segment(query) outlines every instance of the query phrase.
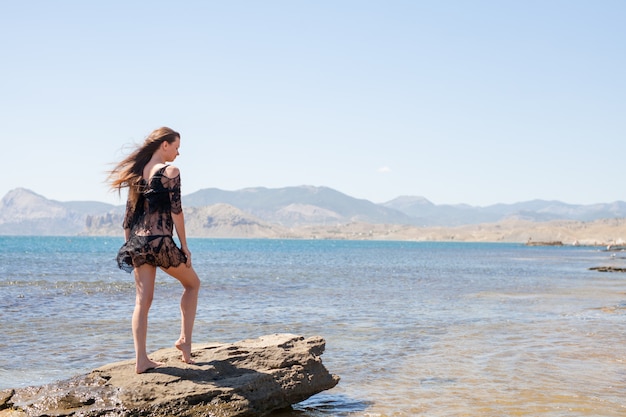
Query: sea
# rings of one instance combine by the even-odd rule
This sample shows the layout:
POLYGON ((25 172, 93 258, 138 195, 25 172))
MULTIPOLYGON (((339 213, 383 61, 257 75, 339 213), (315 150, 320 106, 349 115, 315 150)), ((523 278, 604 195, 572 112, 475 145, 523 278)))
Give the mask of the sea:
MULTIPOLYGON (((342 378, 337 386, 275 415, 280 417, 365 416, 626 416, 626 273, 590 270, 599 266, 626 267, 626 252, 613 252, 601 247, 569 246, 527 246, 522 244, 382 241, 245 239, 188 239, 195 268, 203 280, 194 335, 194 343, 231 342, 276 333, 292 333, 308 337, 320 334, 327 342, 322 359, 328 370, 342 378)), ((133 276, 118 269, 114 259, 122 237, 69 237, 1 236, 0 241, 0 389, 41 385, 83 374, 105 364, 134 358, 130 321, 135 297, 133 276)), ((180 284, 160 271, 149 321, 148 351, 171 347, 178 335, 180 284)))

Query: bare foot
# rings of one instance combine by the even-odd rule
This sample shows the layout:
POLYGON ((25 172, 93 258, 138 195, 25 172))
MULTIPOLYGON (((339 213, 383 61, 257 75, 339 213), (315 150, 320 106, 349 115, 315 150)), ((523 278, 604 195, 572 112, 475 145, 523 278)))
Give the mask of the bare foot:
POLYGON ((153 361, 148 358, 147 360, 139 361, 136 364, 136 373, 139 374, 143 373, 151 369, 154 369, 164 364, 162 363, 153 361))
POLYGON ((181 351, 182 355, 182 356, 181 360, 188 364, 195 364, 195 362, 191 357, 191 344, 183 342, 180 338, 175 344, 176 348, 181 351))

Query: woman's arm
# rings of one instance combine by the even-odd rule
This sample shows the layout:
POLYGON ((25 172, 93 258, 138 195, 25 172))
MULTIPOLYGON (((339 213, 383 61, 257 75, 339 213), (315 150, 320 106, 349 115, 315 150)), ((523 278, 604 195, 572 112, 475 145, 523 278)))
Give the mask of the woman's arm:
POLYGON ((191 267, 191 254, 187 246, 184 216, 182 208, 180 182, 180 173, 177 167, 170 165, 165 169, 165 175, 168 179, 168 187, 170 191, 171 214, 175 229, 181 245, 181 249, 187 258, 187 266, 191 267))
POLYGON ((187 245, 185 228, 184 215, 182 211, 179 213, 172 213, 172 218, 176 231, 176 233, 179 239, 183 253, 186 255, 187 259, 186 265, 189 267, 191 266, 191 254, 189 250, 187 245))
POLYGON ((134 209, 129 197, 126 204, 126 208, 123 222, 122 226, 124 231, 125 240, 127 243, 130 237, 130 232, 132 225, 131 226, 133 216, 134 214, 134 209))

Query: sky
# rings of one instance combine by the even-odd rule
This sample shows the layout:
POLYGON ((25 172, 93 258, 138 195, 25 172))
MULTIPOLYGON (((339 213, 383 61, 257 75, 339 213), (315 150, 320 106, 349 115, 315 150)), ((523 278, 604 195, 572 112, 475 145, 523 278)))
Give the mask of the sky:
POLYGON ((626 146, 626 2, 619 0, 472 0, 389 0, 139 1, 23 1, 0 2, 0 107, 3 174, 0 197, 21 186, 56 201, 99 201, 124 205, 124 197, 108 190, 106 172, 155 128, 166 125, 182 133, 180 155, 174 164, 180 168, 183 195, 207 188, 234 190, 255 187, 323 186, 380 204, 400 196, 422 196, 436 204, 467 204, 478 206, 543 199, 576 204, 592 204, 626 200, 625 166, 626 146))

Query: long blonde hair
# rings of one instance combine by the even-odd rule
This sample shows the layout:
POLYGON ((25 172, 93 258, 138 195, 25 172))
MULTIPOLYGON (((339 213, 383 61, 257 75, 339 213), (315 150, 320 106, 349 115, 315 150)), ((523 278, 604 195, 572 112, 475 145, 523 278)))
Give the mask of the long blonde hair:
POLYGON ((122 188, 129 188, 128 200, 132 203, 136 202, 140 191, 140 182, 143 176, 143 169, 163 142, 173 143, 180 138, 180 134, 168 127, 160 127, 149 134, 142 145, 138 147, 129 155, 120 162, 109 172, 108 179, 111 190, 121 192, 122 188))

